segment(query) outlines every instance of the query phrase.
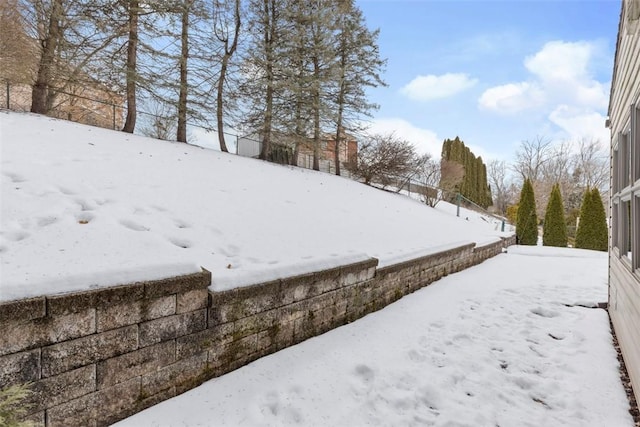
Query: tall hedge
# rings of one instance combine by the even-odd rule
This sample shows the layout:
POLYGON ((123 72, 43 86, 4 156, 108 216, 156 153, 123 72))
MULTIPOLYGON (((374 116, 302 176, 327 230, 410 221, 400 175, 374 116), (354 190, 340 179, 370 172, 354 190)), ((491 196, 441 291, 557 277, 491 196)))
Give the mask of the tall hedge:
POLYGON ((589 249, 601 251, 607 251, 608 247, 608 233, 606 221, 606 216, 600 193, 596 187, 592 190, 586 190, 580 212, 580 218, 576 236, 575 246, 578 248, 589 249))
POLYGON ((533 187, 530 180, 526 178, 521 191, 518 207, 516 229, 516 235, 518 244, 523 245, 536 245, 538 237, 537 220, 535 200, 533 187))
POLYGON ((543 232, 543 246, 566 247, 568 242, 568 238, 567 227, 564 214, 564 209, 560 189, 558 184, 555 184, 552 189, 547 206, 545 214, 543 232))

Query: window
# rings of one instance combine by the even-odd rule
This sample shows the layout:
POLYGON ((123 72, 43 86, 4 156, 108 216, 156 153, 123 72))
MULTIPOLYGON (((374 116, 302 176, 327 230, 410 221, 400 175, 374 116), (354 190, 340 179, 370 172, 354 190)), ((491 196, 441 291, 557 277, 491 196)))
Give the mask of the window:
POLYGON ((630 228, 634 233, 633 238, 629 235, 630 241, 630 247, 632 255, 632 266, 633 270, 640 269, 640 236, 637 235, 640 234, 640 191, 635 194, 633 201, 632 213, 633 222, 634 223, 630 224, 630 228))
POLYGON ((632 270, 640 269, 640 109, 633 104, 630 109, 630 120, 624 131, 618 134, 613 149, 611 158, 612 162, 612 214, 611 241, 612 247, 617 249, 617 255, 629 265, 632 270))

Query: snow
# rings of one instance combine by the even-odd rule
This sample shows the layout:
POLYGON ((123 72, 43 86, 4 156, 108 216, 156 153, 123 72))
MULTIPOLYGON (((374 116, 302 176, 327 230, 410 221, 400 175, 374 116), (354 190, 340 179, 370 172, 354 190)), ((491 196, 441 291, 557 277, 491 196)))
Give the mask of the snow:
POLYGON ((212 290, 222 290, 349 263, 369 257, 378 257, 383 265, 459 243, 487 244, 507 234, 484 220, 478 220, 467 210, 461 218, 442 210, 448 204, 440 203, 435 210, 407 197, 378 190, 347 179, 313 171, 281 166, 184 144, 161 141, 39 116, 1 111, 0 116, 0 216, 0 301, 46 294, 60 293, 197 272, 201 266, 212 272, 212 290))
MULTIPOLYGON (((376 257, 383 266, 466 243, 488 244, 503 236, 495 218, 465 210, 456 218, 455 206, 442 202, 434 210, 408 197, 380 191, 340 177, 248 159, 183 144, 160 141, 28 114, 0 112, 0 301, 113 285, 195 272, 203 267, 213 272, 212 290, 221 290, 376 257)), ((618 365, 605 310, 590 308, 607 300, 607 254, 571 249, 517 246, 479 266, 445 278, 369 316, 262 359, 121 422, 120 425, 311 425, 566 426, 632 426, 628 403, 618 376, 618 365)))
POLYGON ((447 277, 357 321, 261 359, 120 422, 117 426, 361 426, 535 426, 618 427, 633 426, 625 393, 619 378, 617 355, 613 347, 607 313, 603 310, 579 306, 607 301, 607 253, 542 247, 509 247, 508 252, 465 271, 447 277))

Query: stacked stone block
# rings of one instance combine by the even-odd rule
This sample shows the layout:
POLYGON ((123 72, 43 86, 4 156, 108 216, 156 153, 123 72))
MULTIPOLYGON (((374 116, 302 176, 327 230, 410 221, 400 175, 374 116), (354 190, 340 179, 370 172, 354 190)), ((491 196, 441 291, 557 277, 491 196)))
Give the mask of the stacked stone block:
POLYGON ((0 303, 0 388, 13 384, 30 383, 33 393, 29 399, 29 420, 43 426, 98 426, 107 425, 190 389, 211 378, 222 375, 262 357, 355 320, 381 308, 449 274, 462 270, 500 253, 504 247, 515 244, 513 237, 481 247, 470 244, 377 269, 378 260, 374 258, 335 268, 220 292, 212 292, 207 289, 211 279, 208 272, 155 281, 55 296, 50 296, 0 303))

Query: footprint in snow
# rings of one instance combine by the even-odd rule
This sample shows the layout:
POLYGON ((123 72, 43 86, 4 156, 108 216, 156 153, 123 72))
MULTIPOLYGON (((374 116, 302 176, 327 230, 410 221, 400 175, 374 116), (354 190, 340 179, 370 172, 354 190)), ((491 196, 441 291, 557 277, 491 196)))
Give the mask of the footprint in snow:
POLYGON ((71 196, 76 194, 76 192, 67 187, 59 186, 58 189, 62 194, 71 196))
POLYGON ((119 220, 119 223, 126 228, 127 228, 134 231, 147 231, 151 230, 143 225, 131 220, 125 219, 121 219, 123 220, 119 220))
POLYGON ((354 370, 357 377, 361 379, 363 381, 368 383, 369 382, 373 381, 375 377, 375 372, 371 368, 366 365, 360 364, 362 365, 357 365, 354 370))
POLYGON ((90 211, 95 210, 95 205, 90 201, 83 199, 76 199, 76 202, 80 207, 82 211, 90 211))
POLYGON ((187 248, 191 248, 192 244, 189 240, 181 238, 175 237, 170 237, 168 238, 169 242, 178 247, 186 249, 187 248))
POLYGON ((26 181, 26 179, 25 178, 18 174, 12 173, 4 173, 4 175, 8 177, 11 181, 13 183, 21 183, 26 181))
POLYGON ((57 222, 57 218, 53 216, 44 216, 46 217, 41 217, 37 219, 36 224, 40 227, 45 227, 57 222))
POLYGON ((190 228, 190 224, 186 222, 179 219, 175 219, 174 222, 176 227, 181 229, 190 228))
POLYGON ((4 237, 9 240, 14 242, 21 241, 29 237, 30 235, 28 232, 24 231, 15 231, 13 232, 8 232, 3 234, 4 237))
POLYGON ((538 308, 531 309, 530 312, 536 315, 547 318, 552 318, 557 317, 561 314, 553 310, 546 309, 542 307, 536 307, 538 308))

